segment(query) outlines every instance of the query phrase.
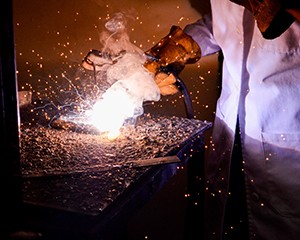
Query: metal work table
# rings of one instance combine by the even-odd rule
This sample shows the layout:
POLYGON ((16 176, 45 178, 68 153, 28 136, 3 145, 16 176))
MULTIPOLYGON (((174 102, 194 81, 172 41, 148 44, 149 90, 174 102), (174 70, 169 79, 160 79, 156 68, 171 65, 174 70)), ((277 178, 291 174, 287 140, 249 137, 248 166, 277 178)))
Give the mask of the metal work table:
MULTIPOLYGON (((23 187, 24 207, 24 228, 33 231, 41 232, 44 239, 126 239, 126 224, 131 216, 145 205, 155 193, 159 191, 176 173, 181 166, 187 165, 189 161, 200 162, 204 151, 203 135, 204 131, 210 128, 211 124, 197 120, 173 117, 158 117, 148 116, 135 124, 135 128, 123 133, 123 139, 118 142, 118 148, 113 147, 114 143, 109 143, 109 147, 100 145, 93 145, 96 149, 88 159, 77 165, 72 160, 82 156, 78 145, 88 149, 90 144, 98 144, 94 141, 104 142, 102 138, 97 140, 97 136, 54 129, 42 129, 43 135, 39 135, 40 131, 36 129, 32 132, 27 129, 23 131, 22 139, 26 138, 29 143, 24 143, 30 148, 22 148, 21 157, 28 157, 27 161, 23 162, 24 183, 23 187), (135 152, 140 152, 133 157, 140 159, 174 156, 178 157, 179 162, 169 163, 164 163, 146 166, 137 166, 130 164, 124 164, 124 159, 116 160, 117 156, 126 158, 129 154, 126 149, 129 145, 133 146, 135 152), (51 159, 46 157, 51 153, 38 151, 33 144, 42 145, 42 148, 48 148, 45 143, 52 142, 49 146, 58 149, 57 140, 61 134, 64 138, 63 148, 66 144, 74 150, 67 153, 72 156, 66 160, 61 156, 51 159), (102 164, 101 159, 90 161, 104 147, 106 151, 105 155, 111 158, 106 160, 111 164, 102 164), (46 160, 53 161, 59 161, 60 166, 48 164, 46 160), (38 158, 33 156, 37 151, 41 154, 38 158), (79 143, 72 142, 75 138, 80 139, 79 143), (149 156, 148 152, 156 151, 154 155, 149 156), (125 144, 120 147, 120 141, 125 144)), ((189 176, 190 180, 194 176, 189 176)))

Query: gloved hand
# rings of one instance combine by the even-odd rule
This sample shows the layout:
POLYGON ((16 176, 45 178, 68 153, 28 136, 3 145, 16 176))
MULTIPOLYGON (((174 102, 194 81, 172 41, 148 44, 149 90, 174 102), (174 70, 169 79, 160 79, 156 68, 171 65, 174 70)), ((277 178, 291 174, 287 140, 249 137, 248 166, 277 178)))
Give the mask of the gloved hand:
POLYGON ((154 46, 149 50, 145 52, 148 58, 144 65, 147 70, 155 74, 155 80, 159 87, 162 95, 166 95, 173 94, 178 92, 177 88, 174 83, 176 82, 176 78, 173 74, 178 75, 184 68, 186 64, 194 63, 198 61, 201 57, 201 50, 199 46, 189 35, 185 34, 181 28, 177 26, 172 26, 168 35, 163 38, 154 46), (163 77, 167 79, 163 80, 163 77))
POLYGON ((176 85, 176 77, 171 73, 159 72, 155 74, 155 78, 154 79, 160 91, 160 94, 166 96, 164 95, 169 95, 176 94, 178 91, 178 89, 176 85))

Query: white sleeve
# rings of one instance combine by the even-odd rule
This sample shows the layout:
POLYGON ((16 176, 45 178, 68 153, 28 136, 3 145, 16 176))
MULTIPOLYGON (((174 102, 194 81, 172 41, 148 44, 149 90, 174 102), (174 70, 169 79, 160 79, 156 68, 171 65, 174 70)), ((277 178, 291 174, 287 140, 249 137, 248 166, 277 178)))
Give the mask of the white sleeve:
POLYGON ((194 23, 188 25, 184 28, 184 32, 192 37, 197 43, 200 47, 201 48, 202 56, 204 56, 212 54, 217 52, 221 50, 214 38, 212 28, 212 23, 211 18, 209 15, 205 15, 204 17, 194 23))

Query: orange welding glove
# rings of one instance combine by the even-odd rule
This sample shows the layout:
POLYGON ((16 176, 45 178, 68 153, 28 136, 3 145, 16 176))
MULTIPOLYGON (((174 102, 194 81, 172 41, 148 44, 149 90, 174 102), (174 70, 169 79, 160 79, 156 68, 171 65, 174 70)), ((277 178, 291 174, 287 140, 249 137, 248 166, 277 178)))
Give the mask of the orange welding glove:
POLYGON ((176 82, 176 78, 173 74, 178 75, 184 68, 186 64, 194 63, 198 61, 201 57, 201 50, 198 44, 178 26, 173 26, 170 30, 169 34, 164 37, 155 45, 149 50, 145 52, 148 58, 144 65, 147 70, 151 72, 155 75, 155 80, 159 87, 162 95, 167 95, 174 94, 178 92, 178 90, 174 83, 176 82))

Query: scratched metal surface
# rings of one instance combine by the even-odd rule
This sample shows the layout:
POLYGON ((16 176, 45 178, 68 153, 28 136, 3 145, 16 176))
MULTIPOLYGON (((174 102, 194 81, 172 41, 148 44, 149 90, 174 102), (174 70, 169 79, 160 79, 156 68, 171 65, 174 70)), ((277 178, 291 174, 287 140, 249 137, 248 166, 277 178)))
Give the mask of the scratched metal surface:
POLYGON ((104 134, 95 134, 50 128, 46 126, 24 126, 21 130, 21 163, 24 180, 24 201, 39 205, 92 214, 96 214, 102 211, 113 202, 131 185, 139 180, 152 167, 135 167, 119 164, 128 161, 153 158, 176 154, 188 145, 190 147, 183 154, 189 156, 194 150, 193 144, 211 124, 198 120, 175 117, 154 116, 147 114, 138 118, 136 122, 124 126, 121 130, 121 135, 113 141, 107 139, 104 134))

